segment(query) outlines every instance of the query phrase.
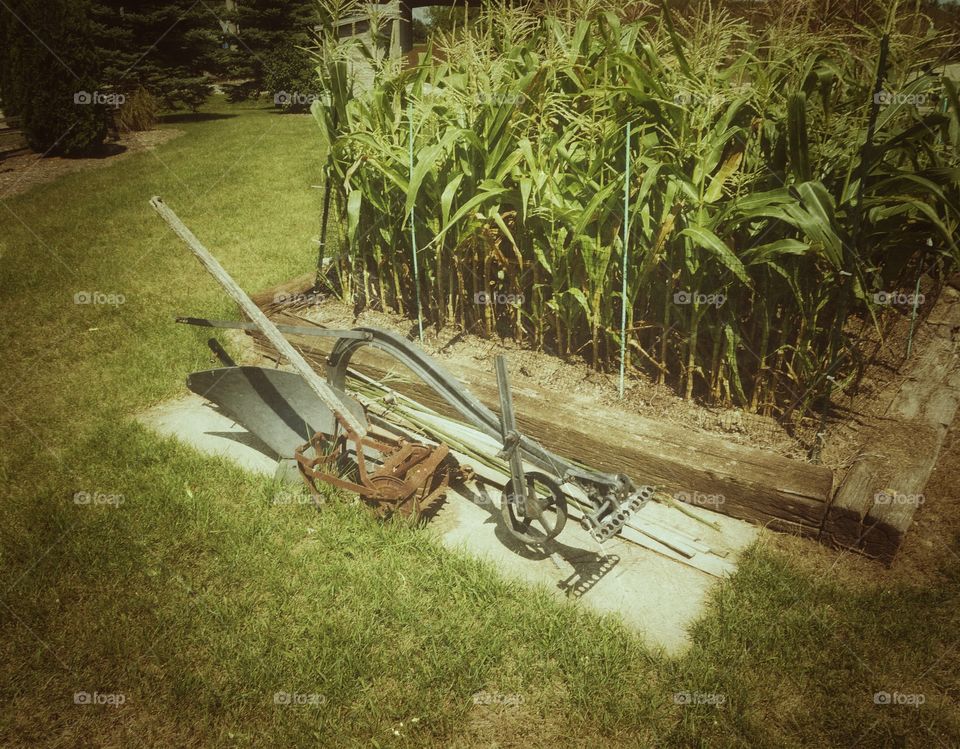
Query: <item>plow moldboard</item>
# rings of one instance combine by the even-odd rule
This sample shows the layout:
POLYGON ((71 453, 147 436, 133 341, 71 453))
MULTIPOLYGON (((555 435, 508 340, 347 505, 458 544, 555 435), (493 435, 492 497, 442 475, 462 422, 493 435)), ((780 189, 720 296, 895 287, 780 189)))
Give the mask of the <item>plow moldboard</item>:
MULTIPOLYGON (((281 370, 250 366, 237 366, 197 372, 188 376, 187 385, 191 391, 218 405, 238 423, 260 439, 280 458, 292 458, 296 448, 309 441, 314 432, 333 433, 335 422, 333 414, 298 374, 281 370)), ((345 402, 356 417, 365 423, 362 407, 353 398, 345 397, 345 402)))

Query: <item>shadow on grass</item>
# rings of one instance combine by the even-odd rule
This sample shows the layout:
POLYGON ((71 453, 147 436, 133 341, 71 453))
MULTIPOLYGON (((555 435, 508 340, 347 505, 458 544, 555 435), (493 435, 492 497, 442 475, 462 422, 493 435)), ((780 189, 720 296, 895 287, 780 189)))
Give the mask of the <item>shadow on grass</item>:
POLYGON ((205 122, 234 118, 238 115, 218 112, 179 112, 162 115, 158 118, 160 123, 167 124, 205 122))
MULTIPOLYGON (((103 143, 94 149, 75 155, 60 155, 59 158, 72 159, 105 159, 122 154, 128 150, 127 146, 122 145, 118 143, 103 143)), ((56 154, 51 154, 51 156, 56 156, 56 154)))

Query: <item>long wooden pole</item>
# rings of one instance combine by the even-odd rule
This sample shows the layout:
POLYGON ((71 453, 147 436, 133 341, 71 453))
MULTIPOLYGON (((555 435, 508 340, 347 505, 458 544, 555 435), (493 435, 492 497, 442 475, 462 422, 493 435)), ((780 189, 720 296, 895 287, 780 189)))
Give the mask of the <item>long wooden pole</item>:
POLYGON ((336 393, 314 370, 232 278, 216 259, 163 201, 159 196, 155 196, 149 202, 168 225, 184 242, 205 267, 270 342, 281 356, 285 357, 327 407, 337 415, 347 427, 361 437, 366 435, 367 429, 350 411, 336 393))

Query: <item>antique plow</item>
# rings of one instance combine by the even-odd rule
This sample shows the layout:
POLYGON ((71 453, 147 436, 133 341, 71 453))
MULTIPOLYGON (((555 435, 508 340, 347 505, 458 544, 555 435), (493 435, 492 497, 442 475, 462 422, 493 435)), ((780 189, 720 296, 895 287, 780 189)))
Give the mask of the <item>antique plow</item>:
POLYGON ((565 484, 577 485, 586 498, 581 522, 601 544, 617 533, 634 513, 653 497, 653 487, 635 485, 626 475, 605 473, 586 468, 551 452, 518 431, 504 358, 496 359, 500 414, 491 411, 434 359, 402 337, 380 329, 365 327, 349 330, 274 325, 250 299, 209 252, 158 196, 150 203, 239 306, 250 322, 178 318, 178 322, 210 327, 259 330, 292 367, 294 372, 256 367, 236 366, 219 350, 223 368, 190 374, 187 387, 221 407, 280 457, 294 459, 300 475, 316 496, 322 482, 357 493, 379 516, 399 514, 418 519, 436 505, 451 485, 469 479, 472 472, 460 466, 446 445, 419 442, 380 419, 372 425, 363 406, 346 392, 346 380, 351 356, 364 345, 380 350, 406 366, 447 402, 471 426, 500 442, 500 456, 509 466, 510 479, 501 499, 501 514, 509 533, 527 544, 544 544, 562 532, 568 516, 565 484), (320 377, 283 334, 336 337, 327 362, 326 380, 320 377))

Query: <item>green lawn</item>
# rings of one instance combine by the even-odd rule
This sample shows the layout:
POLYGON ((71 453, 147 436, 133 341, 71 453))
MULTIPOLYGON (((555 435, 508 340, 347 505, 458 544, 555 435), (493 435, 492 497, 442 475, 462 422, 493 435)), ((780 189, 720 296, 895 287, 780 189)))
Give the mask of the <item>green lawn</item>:
POLYGON ((4 354, 0 393, 0 477, 4 486, 0 612, 0 746, 94 746, 494 746, 863 747, 960 745, 957 557, 936 586, 843 574, 831 574, 826 551, 814 562, 764 546, 750 551, 735 578, 718 586, 708 614, 693 627, 694 647, 680 659, 650 651, 622 626, 497 577, 490 567, 446 551, 420 531, 376 522, 354 506, 333 502, 320 513, 307 505, 273 504, 271 483, 147 433, 129 415, 183 391, 185 374, 209 364, 205 332, 171 324, 176 313, 234 317, 232 305, 149 207, 148 197, 160 193, 248 291, 260 289, 312 269, 319 218, 319 146, 311 119, 216 102, 200 120, 171 124, 187 134, 108 168, 73 174, 0 203, 0 333, 4 354), (876 705, 877 691, 924 695, 924 705, 876 705), (123 705, 76 705, 77 692, 122 695, 123 705), (121 305, 75 304, 78 292, 124 295, 121 305), (722 704, 676 704, 675 693, 722 695, 722 704), (76 504, 76 491, 123 496, 120 503, 76 504), (510 695, 507 705, 474 705, 474 693, 510 695), (299 694, 311 705, 275 705, 276 692, 299 694))

